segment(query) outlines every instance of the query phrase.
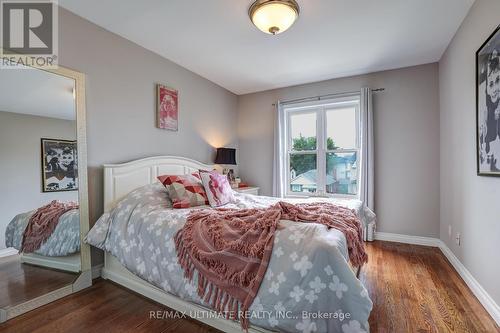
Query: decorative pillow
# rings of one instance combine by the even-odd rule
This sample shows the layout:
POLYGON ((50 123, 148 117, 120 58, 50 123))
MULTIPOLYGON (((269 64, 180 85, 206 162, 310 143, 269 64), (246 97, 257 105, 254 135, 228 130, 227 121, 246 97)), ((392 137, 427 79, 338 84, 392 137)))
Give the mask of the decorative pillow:
POLYGON ((233 191, 228 181, 227 176, 219 174, 217 171, 208 171, 200 170, 201 179, 207 195, 209 203, 212 207, 216 207, 224 205, 228 203, 235 202, 233 191))
POLYGON ((209 203, 205 190, 201 181, 199 173, 194 173, 186 175, 163 175, 156 178, 166 187, 173 204, 174 209, 186 208, 204 205, 208 205, 209 203))

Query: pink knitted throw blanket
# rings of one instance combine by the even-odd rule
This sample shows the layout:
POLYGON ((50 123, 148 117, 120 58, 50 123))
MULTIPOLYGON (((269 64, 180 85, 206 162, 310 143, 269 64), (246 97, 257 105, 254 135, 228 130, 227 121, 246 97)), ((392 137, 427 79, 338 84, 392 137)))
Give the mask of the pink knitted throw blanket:
POLYGON ((51 236, 57 225, 61 216, 69 210, 78 209, 79 205, 75 202, 66 202, 66 203, 55 200, 50 203, 40 208, 31 216, 23 235, 22 245, 20 251, 21 252, 29 253, 38 250, 43 243, 51 236))
POLYGON ((294 204, 280 202, 268 208, 236 210, 238 209, 194 210, 188 217, 186 224, 175 236, 175 242, 178 259, 186 277, 191 281, 197 271, 198 285, 197 294, 217 311, 232 319, 239 318, 244 330, 249 327, 248 318, 245 314, 256 296, 268 266, 273 246, 274 236, 280 220, 290 220, 300 222, 314 222, 342 231, 346 237, 350 260, 354 266, 361 266, 368 258, 363 246, 361 224, 353 210, 328 203, 294 204))

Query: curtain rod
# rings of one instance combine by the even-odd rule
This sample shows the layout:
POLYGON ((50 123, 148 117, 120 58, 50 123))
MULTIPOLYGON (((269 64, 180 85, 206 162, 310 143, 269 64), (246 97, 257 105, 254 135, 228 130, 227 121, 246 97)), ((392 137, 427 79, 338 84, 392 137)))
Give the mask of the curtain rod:
MULTIPOLYGON (((330 97, 336 97, 340 96, 358 94, 359 90, 357 91, 347 92, 330 94, 315 96, 302 98, 298 99, 288 100, 282 101, 281 104, 288 104, 292 103, 303 102, 311 100, 319 100, 317 101, 330 97)), ((370 91, 375 92, 380 92, 385 91, 385 88, 377 88, 370 91)), ((273 106, 276 106, 276 103, 274 103, 273 106)))

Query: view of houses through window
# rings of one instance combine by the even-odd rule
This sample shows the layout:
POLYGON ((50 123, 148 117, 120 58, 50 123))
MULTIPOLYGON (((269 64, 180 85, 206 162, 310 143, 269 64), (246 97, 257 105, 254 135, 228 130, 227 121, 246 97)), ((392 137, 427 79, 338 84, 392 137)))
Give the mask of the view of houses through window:
POLYGON ((287 191, 289 195, 297 194, 304 195, 358 195, 358 188, 359 168, 358 164, 359 156, 359 98, 331 101, 327 104, 320 104, 304 107, 285 107, 287 127, 287 160, 289 165, 287 178, 289 183, 287 191))

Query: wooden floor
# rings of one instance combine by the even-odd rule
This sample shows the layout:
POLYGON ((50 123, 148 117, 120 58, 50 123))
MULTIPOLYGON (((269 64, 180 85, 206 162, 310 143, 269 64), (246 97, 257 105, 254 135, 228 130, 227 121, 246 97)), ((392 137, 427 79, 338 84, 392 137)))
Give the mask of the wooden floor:
MULTIPOLYGON (((499 332, 499 329, 438 249, 426 247, 384 242, 375 242, 368 245, 370 263, 364 268, 360 277, 367 287, 374 304, 370 320, 371 332, 393 332, 397 333, 414 332, 499 332)), ((120 332, 217 332, 216 330, 195 321, 184 319, 150 319, 150 311, 164 310, 165 308, 108 281, 98 280, 92 287, 21 316, 0 325, 0 332, 120 332)))
POLYGON ((73 283, 77 275, 73 273, 59 271, 27 264, 22 264, 18 255, 0 258, 0 308, 4 308, 8 306, 16 305, 35 298, 73 283))
POLYGON ((377 241, 368 244, 369 262, 367 266, 363 268, 360 278, 367 288, 374 305, 369 321, 372 332, 500 332, 499 328, 485 310, 438 248, 377 241))

